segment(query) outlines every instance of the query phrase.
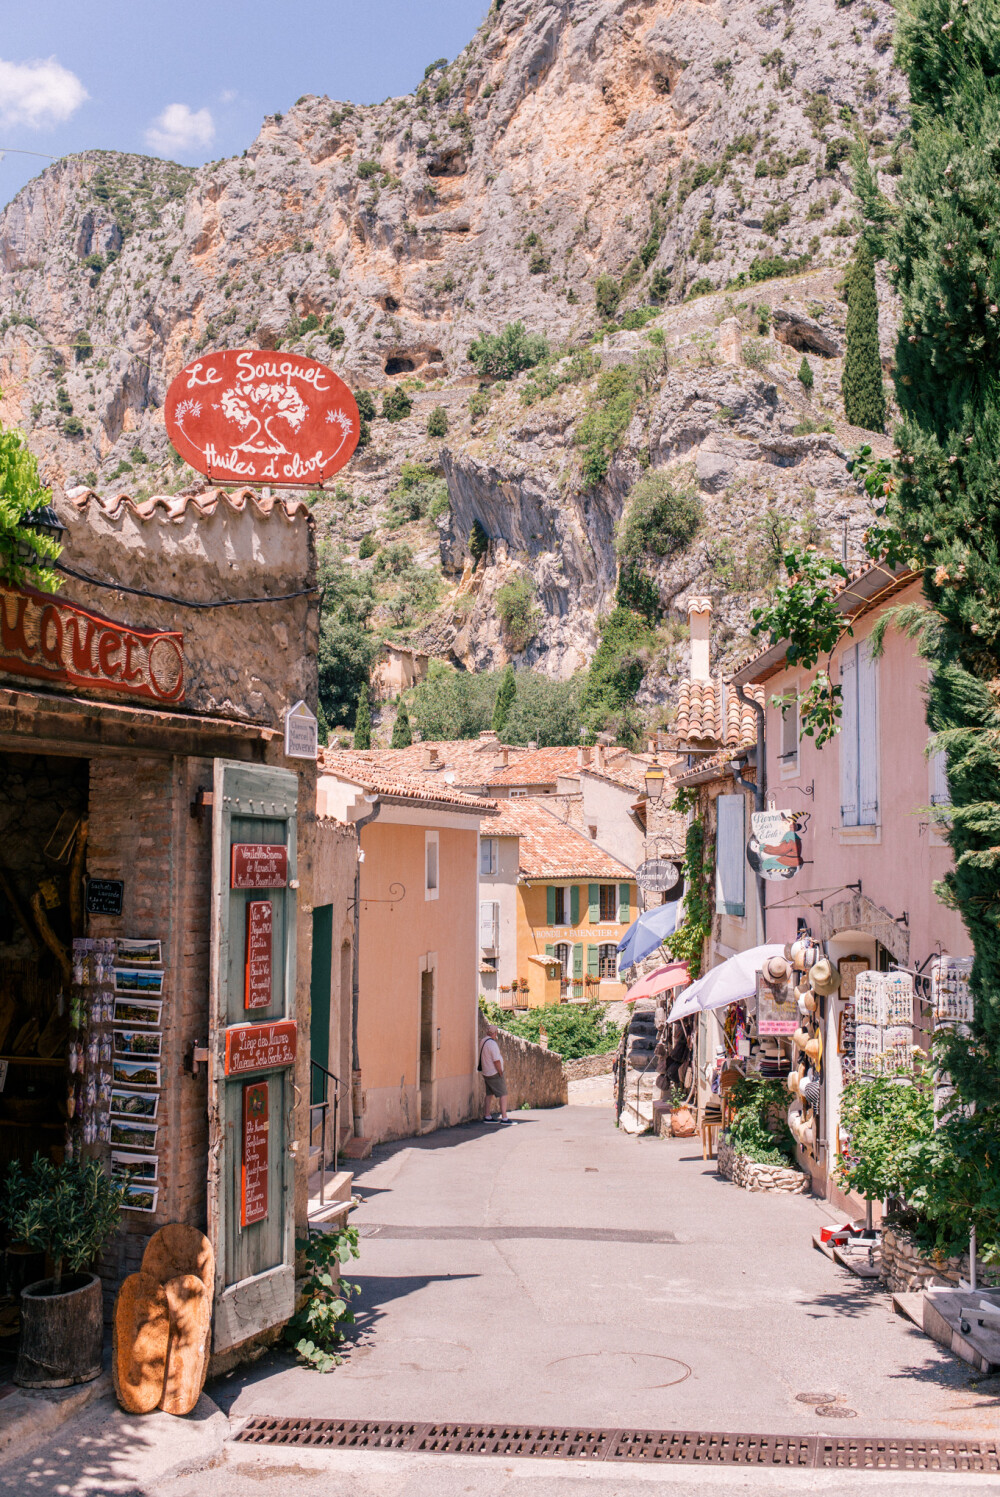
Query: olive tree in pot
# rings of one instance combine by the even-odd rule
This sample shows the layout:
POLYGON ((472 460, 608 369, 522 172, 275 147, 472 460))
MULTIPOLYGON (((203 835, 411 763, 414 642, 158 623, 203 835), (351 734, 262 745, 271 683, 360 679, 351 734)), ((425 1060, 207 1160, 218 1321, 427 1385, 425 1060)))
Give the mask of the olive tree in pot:
POLYGON ((126 1186, 110 1179, 96 1160, 57 1164, 37 1154, 27 1172, 15 1161, 9 1168, 0 1205, 0 1214, 13 1240, 48 1255, 54 1276, 25 1286, 21 1295, 21 1337, 14 1382, 25 1387, 63 1387, 94 1380, 102 1371, 103 1311, 101 1281, 89 1268, 119 1225, 126 1186))

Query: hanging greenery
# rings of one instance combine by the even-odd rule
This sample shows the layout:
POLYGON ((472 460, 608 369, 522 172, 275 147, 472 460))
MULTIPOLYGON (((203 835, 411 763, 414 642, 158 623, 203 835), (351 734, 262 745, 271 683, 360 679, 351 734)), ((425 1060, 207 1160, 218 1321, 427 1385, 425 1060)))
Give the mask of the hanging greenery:
MULTIPOLYGON (((703 823, 695 819, 688 828, 685 845, 684 874, 685 882, 684 905, 684 922, 663 943, 673 960, 687 962, 692 981, 700 977, 705 945, 711 934, 712 914, 712 882, 714 866, 713 845, 707 845, 703 823)), ((688 808, 675 801, 673 809, 680 810, 688 808)))

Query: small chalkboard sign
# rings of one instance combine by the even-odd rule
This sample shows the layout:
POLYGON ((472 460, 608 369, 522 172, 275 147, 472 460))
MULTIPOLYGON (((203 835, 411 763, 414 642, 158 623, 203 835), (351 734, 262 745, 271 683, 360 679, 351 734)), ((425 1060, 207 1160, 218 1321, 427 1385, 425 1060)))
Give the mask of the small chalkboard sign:
POLYGON ((91 914, 122 915, 123 906, 124 880, 91 878, 87 881, 86 892, 86 913, 91 914))

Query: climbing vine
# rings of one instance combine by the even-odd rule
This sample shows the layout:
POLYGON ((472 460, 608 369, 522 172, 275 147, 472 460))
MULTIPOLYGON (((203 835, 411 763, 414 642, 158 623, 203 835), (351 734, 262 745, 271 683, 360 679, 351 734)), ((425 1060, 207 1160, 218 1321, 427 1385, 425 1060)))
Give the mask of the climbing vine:
MULTIPOLYGON (((704 826, 700 820, 694 820, 687 830, 684 863, 685 888, 684 901, 684 922, 663 942, 673 960, 687 962, 692 981, 700 976, 705 944, 711 933, 712 912, 711 885, 714 862, 711 845, 706 838, 704 826)), ((675 801, 674 810, 686 809, 675 801)))

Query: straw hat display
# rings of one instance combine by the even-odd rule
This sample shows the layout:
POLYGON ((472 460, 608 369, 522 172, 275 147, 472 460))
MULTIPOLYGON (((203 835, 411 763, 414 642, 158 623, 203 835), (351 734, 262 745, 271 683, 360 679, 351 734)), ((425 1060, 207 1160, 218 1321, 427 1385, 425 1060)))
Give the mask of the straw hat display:
POLYGON ((786 953, 796 971, 807 973, 820 956, 820 948, 810 937, 799 937, 786 949, 786 953))

